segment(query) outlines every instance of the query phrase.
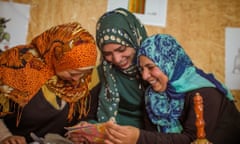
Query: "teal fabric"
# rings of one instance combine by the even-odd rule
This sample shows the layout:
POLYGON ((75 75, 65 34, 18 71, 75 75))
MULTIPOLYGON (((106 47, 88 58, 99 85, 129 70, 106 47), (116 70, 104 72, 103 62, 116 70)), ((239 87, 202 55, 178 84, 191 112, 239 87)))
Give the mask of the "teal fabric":
MULTIPOLYGON (((143 89, 139 88, 140 83, 138 79, 133 77, 130 77, 126 75, 117 69, 111 69, 108 71, 112 76, 116 76, 114 77, 109 76, 107 77, 100 77, 100 81, 104 84, 110 84, 103 89, 101 89, 99 97, 98 117, 98 121, 100 122, 104 122, 109 120, 110 118, 114 117, 117 123, 123 125, 130 125, 135 126, 141 128, 143 124, 142 123, 142 118, 143 116, 142 109, 144 97, 144 93, 143 89), (108 82, 109 83, 103 83, 107 78, 108 82), (112 81, 111 82, 112 79, 116 79, 112 81)), ((104 74, 100 74, 98 75, 102 75, 104 74)), ((103 71, 98 71, 101 72, 103 71)))
MULTIPOLYGON (((138 127, 142 127, 142 113, 140 107, 143 103, 143 90, 140 86, 140 77, 137 71, 136 62, 136 56, 134 60, 132 66, 125 70, 121 70, 117 68, 113 65, 103 59, 103 60, 98 69, 100 80, 102 87, 99 96, 99 103, 97 116, 99 122, 104 122, 108 120, 112 117, 116 118, 118 124, 129 124, 138 127)), ((136 17, 131 13, 125 9, 119 8, 112 11, 107 12, 101 17, 97 23, 96 39, 100 51, 102 51, 104 45, 110 43, 115 43, 131 47, 138 50, 142 41, 147 37, 146 31, 144 27, 136 17)))
POLYGON ((169 81, 167 87, 165 91, 160 93, 153 90, 151 86, 147 88, 145 95, 146 107, 147 111, 152 122, 158 126, 158 130, 167 133, 181 133, 182 127, 178 119, 183 109, 185 93, 193 90, 205 87, 215 87, 221 92, 226 95, 229 100, 233 100, 233 97, 229 90, 222 84, 214 78, 213 74, 207 74, 193 65, 193 63, 182 47, 179 44, 172 36, 163 34, 158 34, 152 36, 148 38, 142 43, 141 47, 138 52, 138 56, 142 55, 146 56, 152 60, 160 69, 164 74, 168 76, 169 81))
POLYGON ((142 125, 143 127, 142 121, 143 123, 143 114, 142 110, 144 109, 144 93, 143 89, 140 89, 139 86, 139 81, 136 79, 129 79, 129 76, 127 76, 122 73, 115 73, 121 76, 116 78, 117 82, 118 89, 123 91, 119 91, 120 99, 118 113, 116 117, 116 121, 120 124, 123 125, 131 125, 139 128, 143 128, 142 125))
POLYGON ((123 45, 132 47, 136 49, 138 49, 141 43, 147 36, 147 34, 144 25, 131 13, 127 10, 122 8, 119 8, 112 11, 110 11, 101 16, 97 23, 96 28, 96 38, 97 44, 101 52, 101 49, 102 51, 104 45, 110 43, 115 43, 123 45))

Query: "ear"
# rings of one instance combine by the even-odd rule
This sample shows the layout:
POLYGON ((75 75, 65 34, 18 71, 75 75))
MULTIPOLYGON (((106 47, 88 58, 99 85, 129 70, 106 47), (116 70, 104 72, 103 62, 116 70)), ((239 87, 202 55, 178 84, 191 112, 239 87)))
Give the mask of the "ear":
POLYGON ((53 52, 53 55, 56 60, 58 60, 64 55, 64 51, 63 47, 64 43, 61 41, 55 41, 51 44, 50 49, 51 50, 52 48, 53 52))
POLYGON ((56 59, 57 60, 58 60, 63 56, 65 52, 72 50, 71 49, 69 45, 70 44, 64 44, 64 42, 60 41, 54 41, 50 47, 50 49, 53 49, 54 51, 54 55, 56 59))

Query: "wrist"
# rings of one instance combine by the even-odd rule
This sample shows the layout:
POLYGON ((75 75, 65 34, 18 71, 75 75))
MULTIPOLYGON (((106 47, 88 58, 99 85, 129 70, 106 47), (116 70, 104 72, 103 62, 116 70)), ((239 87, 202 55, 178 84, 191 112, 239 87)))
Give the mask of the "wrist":
POLYGON ((2 119, 0 119, 0 128, 1 126, 0 131, 0 141, 1 141, 10 136, 12 136, 12 134, 9 130, 4 123, 2 119))

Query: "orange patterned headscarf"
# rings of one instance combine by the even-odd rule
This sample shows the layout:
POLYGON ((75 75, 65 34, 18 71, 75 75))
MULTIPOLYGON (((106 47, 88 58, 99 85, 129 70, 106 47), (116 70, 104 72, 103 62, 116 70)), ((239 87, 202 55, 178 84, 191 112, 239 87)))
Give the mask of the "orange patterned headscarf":
POLYGON ((45 84, 57 95, 66 101, 70 104, 69 119, 72 119, 73 109, 79 109, 80 116, 86 112, 86 106, 85 102, 88 95, 88 84, 91 80, 91 74, 85 77, 82 83, 77 86, 73 86, 71 83, 67 83, 57 77, 57 80, 53 81, 52 77, 56 77, 56 72, 65 71, 65 70, 95 66, 97 57, 97 50, 94 39, 90 33, 81 27, 79 23, 75 22, 60 25, 53 27, 34 38, 29 45, 20 45, 12 48, 0 54, 0 116, 9 113, 11 108, 10 101, 19 104, 20 108, 23 108, 34 96, 40 89, 45 84))

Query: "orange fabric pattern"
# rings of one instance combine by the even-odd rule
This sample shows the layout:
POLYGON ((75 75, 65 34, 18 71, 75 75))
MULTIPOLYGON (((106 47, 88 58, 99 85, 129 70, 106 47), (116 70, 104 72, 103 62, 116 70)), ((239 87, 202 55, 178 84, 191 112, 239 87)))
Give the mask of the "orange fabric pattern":
POLYGON ((16 46, 0 54, 0 116, 9 113, 12 106, 9 101, 12 101, 18 104, 22 108, 31 100, 44 84, 49 84, 55 93, 60 97, 70 103, 71 108, 69 112, 69 120, 72 117, 74 108, 81 106, 79 112, 81 117, 81 113, 86 113, 86 105, 84 105, 88 94, 88 84, 91 80, 90 75, 86 77, 80 85, 75 89, 72 84, 67 83, 59 78, 56 83, 51 83, 51 78, 56 75, 56 71, 62 71, 84 67, 95 66, 97 57, 97 50, 94 39, 90 33, 81 27, 80 23, 74 22, 55 26, 44 32, 33 39, 30 44, 16 46), (64 88, 66 88, 60 92, 59 91, 64 88), (67 93, 74 93, 72 95, 67 93), (81 96, 77 95, 81 93, 81 96))

